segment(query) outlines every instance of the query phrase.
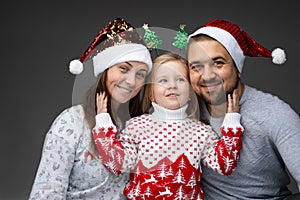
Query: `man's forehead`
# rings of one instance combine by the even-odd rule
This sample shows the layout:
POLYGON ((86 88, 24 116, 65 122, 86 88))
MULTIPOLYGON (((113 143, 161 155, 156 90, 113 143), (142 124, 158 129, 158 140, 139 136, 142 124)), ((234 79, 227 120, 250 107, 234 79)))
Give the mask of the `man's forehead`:
POLYGON ((201 51, 193 51, 192 49, 192 51, 188 53, 188 62, 191 63, 196 63, 211 62, 212 60, 203 50, 201 51))

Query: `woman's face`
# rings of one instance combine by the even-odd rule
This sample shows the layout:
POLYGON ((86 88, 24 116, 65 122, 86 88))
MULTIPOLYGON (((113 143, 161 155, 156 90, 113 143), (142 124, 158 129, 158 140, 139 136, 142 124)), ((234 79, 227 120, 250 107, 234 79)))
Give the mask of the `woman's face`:
POLYGON ((137 95, 144 83, 148 72, 148 67, 145 63, 141 62, 133 61, 128 61, 130 62, 125 62, 117 64, 113 66, 108 69, 107 74, 106 84, 108 91, 115 102, 120 104, 128 101, 137 95))

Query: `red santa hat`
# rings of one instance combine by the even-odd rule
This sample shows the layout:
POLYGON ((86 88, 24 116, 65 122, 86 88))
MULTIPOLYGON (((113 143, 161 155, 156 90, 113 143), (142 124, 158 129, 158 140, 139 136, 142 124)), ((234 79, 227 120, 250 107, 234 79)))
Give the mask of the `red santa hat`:
POLYGON ((92 59, 93 64, 94 68, 94 73, 95 77, 96 77, 105 70, 110 67, 116 64, 128 61, 137 61, 142 62, 148 65, 149 69, 148 71, 150 72, 152 67, 152 62, 150 52, 144 44, 143 39, 132 26, 123 19, 117 18, 110 22, 102 29, 88 48, 82 55, 79 59, 72 60, 69 65, 69 71, 73 74, 80 74, 83 70, 83 62, 92 59))
POLYGON ((189 41, 193 37, 200 34, 204 34, 209 36, 215 39, 223 45, 227 50, 232 57, 239 71, 241 72, 243 67, 245 56, 258 57, 265 57, 272 58, 272 62, 276 64, 283 64, 286 60, 286 56, 284 50, 277 48, 272 51, 263 47, 259 44, 244 31, 236 25, 224 20, 214 20, 209 22, 197 30, 189 36, 189 41))

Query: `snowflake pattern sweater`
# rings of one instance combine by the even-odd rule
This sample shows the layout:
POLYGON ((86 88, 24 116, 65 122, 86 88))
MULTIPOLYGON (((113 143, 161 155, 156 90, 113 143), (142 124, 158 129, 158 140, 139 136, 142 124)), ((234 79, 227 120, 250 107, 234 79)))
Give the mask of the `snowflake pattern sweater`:
POLYGON ((168 199, 172 200, 179 199, 203 199, 203 193, 200 187, 200 181, 202 177, 200 161, 217 172, 228 176, 233 171, 237 164, 241 147, 241 136, 244 130, 240 123, 240 113, 227 113, 220 129, 223 134, 221 139, 212 131, 211 127, 206 125, 199 121, 187 117, 186 111, 187 105, 177 110, 169 110, 161 107, 153 102, 154 112, 151 114, 146 114, 133 118, 129 120, 125 129, 118 135, 116 127, 113 124, 108 113, 97 114, 96 119, 96 125, 93 130, 94 139, 102 160, 107 169, 113 173, 117 174, 130 171, 130 180, 123 192, 130 199, 168 199))

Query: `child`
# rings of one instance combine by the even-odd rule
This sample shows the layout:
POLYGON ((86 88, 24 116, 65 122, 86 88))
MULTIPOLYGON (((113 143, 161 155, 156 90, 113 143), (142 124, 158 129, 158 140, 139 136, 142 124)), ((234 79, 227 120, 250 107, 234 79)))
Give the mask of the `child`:
MULTIPOLYGON (((233 99, 228 95, 228 110, 221 129, 224 136, 220 139, 208 126, 197 120, 191 118, 194 114, 196 102, 189 84, 188 66, 185 60, 173 53, 166 53, 156 58, 153 63, 153 68, 150 77, 150 83, 146 87, 143 101, 144 110, 148 109, 151 103, 154 109, 151 114, 146 114, 130 119, 121 134, 116 138, 117 131, 110 119, 109 113, 99 113, 96 117, 96 125, 93 130, 95 142, 104 164, 111 173, 118 174, 130 171, 130 180, 123 192, 130 199, 190 199, 203 199, 203 193, 200 187, 201 173, 201 167, 200 162, 210 167, 220 174, 229 175, 236 166, 241 147, 241 136, 244 128, 239 123, 240 118, 238 102, 237 93, 233 92, 233 99)), ((99 94, 97 106, 104 112, 107 101, 104 94, 99 94)))

